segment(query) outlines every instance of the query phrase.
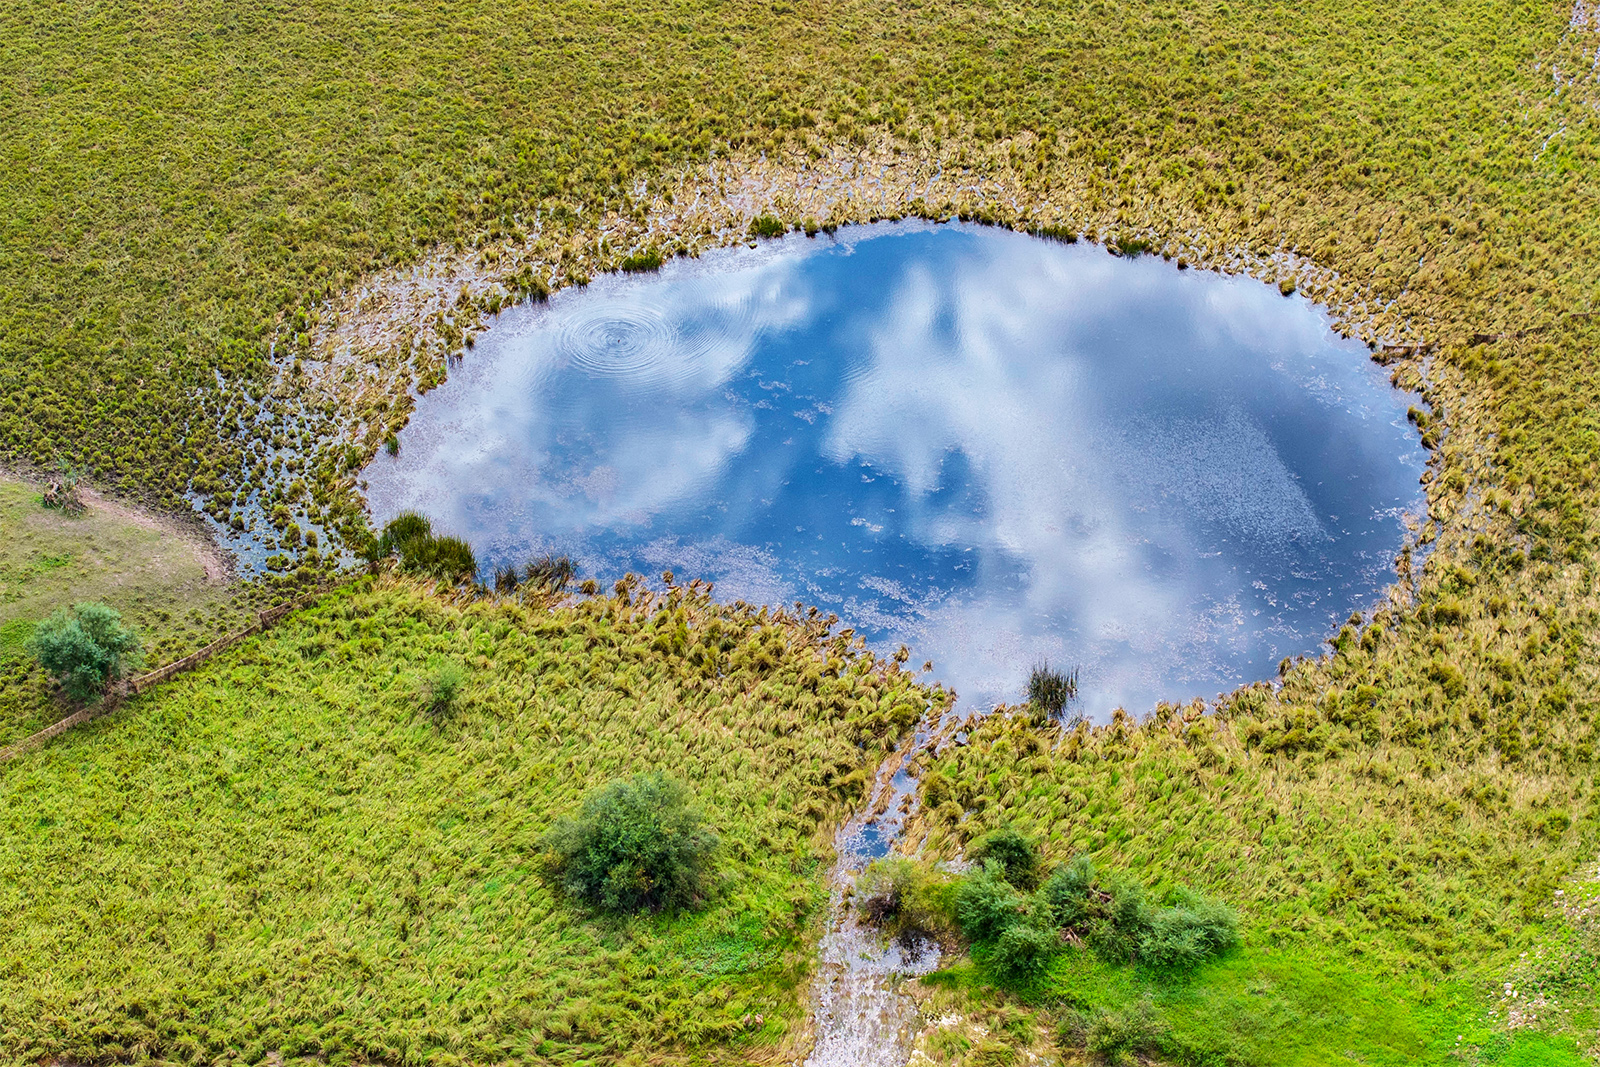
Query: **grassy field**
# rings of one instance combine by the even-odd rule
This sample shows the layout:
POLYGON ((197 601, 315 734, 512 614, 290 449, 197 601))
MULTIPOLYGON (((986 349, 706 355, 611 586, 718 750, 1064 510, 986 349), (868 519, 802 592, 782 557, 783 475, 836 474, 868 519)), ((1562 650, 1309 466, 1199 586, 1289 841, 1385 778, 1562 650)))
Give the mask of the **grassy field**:
MULTIPOLYGON (((1433 343, 1380 355, 1428 397, 1430 556, 1378 617, 1354 618, 1327 659, 1289 666, 1282 689, 1236 693, 1214 718, 1179 709, 1061 740, 995 719, 926 773, 920 832, 944 853, 1008 819, 1045 838, 1054 856, 1084 847, 1163 881, 1186 879, 1240 906, 1250 954, 1212 974, 1219 987, 1307 969, 1404 992, 1422 1041, 1439 1041, 1458 1011, 1490 1028, 1480 1055, 1538 1057, 1491 1015, 1502 984, 1587 942, 1554 895, 1599 850, 1594 773, 1600 429, 1600 134, 1599 21, 1589 6, 1520 0, 996 2, 479 3, 475 0, 163 5, 36 0, 0 12, 0 460, 45 467, 68 457, 127 494, 180 511, 193 491, 216 518, 241 524, 255 489, 269 515, 354 539, 365 526, 351 473, 405 413, 414 369, 359 403, 305 390, 292 367, 342 291, 450 245, 488 262, 538 229, 543 267, 575 280, 630 251, 600 245, 600 221, 637 223, 672 175, 828 158, 838 149, 964 174, 965 193, 896 209, 1074 231, 1123 247, 1242 254, 1258 271, 1324 299, 1366 340, 1433 343)), ((280 631, 4 773, 6 923, 0 1049, 12 1059, 257 1056, 262 1049, 414 1060, 664 1056, 702 1039, 779 1048, 794 1037, 803 930, 815 901, 816 833, 852 787, 794 783, 782 804, 754 800, 785 779, 734 743, 794 744, 848 778, 868 758, 817 711, 784 725, 806 697, 683 696, 686 657, 640 660, 620 693, 593 608, 505 627, 391 589, 280 631), (529 881, 495 882, 495 857, 571 804, 585 779, 692 752, 717 757, 705 800, 743 844, 730 894, 689 924, 606 932, 570 920, 529 881), (430 733, 400 696, 442 654, 475 662, 474 698, 456 733, 430 733), (713 728, 660 720, 668 687, 713 728), (548 949, 523 961, 505 931, 538 929, 548 949), (753 1037, 729 1026, 768 998, 776 1006, 753 1037), (491 770, 527 787, 534 811, 489 784, 491 770), (637 1002, 607 977, 638 964, 637 1002), (470 828, 480 810, 510 820, 490 835, 470 828), (779 963, 752 963, 756 940, 781 946, 779 963), (528 996, 503 999, 500 966, 528 996)), ((86 558, 41 536, 20 549, 0 538, 6 587, 99 582, 86 558)), ((4 722, 36 722, 43 690, 11 668, 0 686, 4 722)), ((126 609, 154 630, 164 612, 203 628, 159 589, 126 609)), ((0 617, 0 659, 20 641, 22 615, 0 617)), ((755 209, 802 222, 779 191, 755 209)), ((899 727, 865 718, 874 745, 899 727)), ((1574 1019, 1594 1009, 1578 983, 1574 1019)), ((858 678, 838 699, 868 699, 858 678)))
POLYGON ((1567 209, 1594 197, 1591 36, 1571 28, 1565 5, 1493 2, 1277 5, 1196 0, 1179 5, 921 3, 884 12, 879 4, 475 4, 467 0, 267 5, 247 12, 215 2, 160 9, 58 0, 0 14, 0 62, 10 89, 0 101, 0 185, 10 209, 0 227, 0 450, 47 465, 63 454, 169 507, 191 488, 225 518, 248 488, 300 480, 318 517, 354 529, 351 498, 335 490, 354 456, 317 436, 332 431, 327 412, 302 410, 266 369, 270 342, 291 352, 325 310, 319 301, 382 266, 408 263, 442 242, 472 245, 525 234, 534 221, 581 237, 604 205, 626 214, 639 184, 669 168, 761 151, 795 154, 887 136, 904 151, 935 151, 994 175, 1015 195, 966 208, 1012 222, 1010 204, 1053 200, 1066 222, 1107 234, 1191 235, 1266 252, 1293 250, 1367 288, 1374 316, 1458 344, 1475 332, 1558 327, 1536 339, 1447 356, 1500 418, 1504 473, 1567 481, 1583 465, 1589 378, 1576 370, 1595 343, 1591 326, 1555 316, 1590 307, 1597 236, 1590 213, 1567 209), (272 477, 269 444, 303 450, 303 469, 272 477), (1551 68, 1565 70, 1573 85, 1553 92, 1551 68))
POLYGON ((1484 1015, 1481 991, 1461 982, 1423 988, 1373 976, 1363 968, 1325 957, 1277 950, 1247 949, 1178 979, 1133 968, 1106 965, 1085 950, 1062 956, 1042 983, 1019 996, 997 997, 982 971, 966 963, 924 979, 923 1007, 949 1024, 929 1030, 918 1047, 935 1063, 963 1064, 1031 1052, 1037 1056, 1060 1053, 1055 1025, 1067 1010, 1121 1012, 1143 1002, 1161 1030, 1156 1055, 1165 1062, 1220 1067, 1232 1064, 1270 1064, 1285 1067, 1336 1067, 1353 1064, 1392 1066, 1469 1064, 1502 1067, 1576 1067, 1591 1062, 1572 1035, 1547 1033, 1531 1028, 1508 1031, 1484 1015))
POLYGON ((871 768, 927 705, 927 693, 891 664, 861 656, 821 626, 714 607, 689 590, 652 600, 597 598, 553 612, 537 602, 450 606, 410 586, 370 583, 341 593, 113 715, 6 766, 0 781, 0 961, 0 1033, 6 1059, 259 1061, 264 1053, 401 1063, 646 1063, 687 1055, 768 1058, 796 1040, 832 820, 861 795, 871 768), (615 921, 556 899, 536 874, 540 834, 596 784, 658 768, 683 779, 724 842, 714 891, 699 911, 615 921), (446 662, 468 672, 456 714, 439 724, 423 713, 422 686, 446 662))
POLYGON ((39 492, 22 482, 0 478, 0 745, 48 724, 64 710, 22 649, 35 624, 55 610, 85 600, 105 602, 118 610, 141 635, 151 666, 178 658, 228 630, 243 626, 247 595, 228 580, 214 551, 197 537, 180 535, 170 522, 160 522, 111 502, 92 501, 87 513, 73 517, 41 506, 39 492))

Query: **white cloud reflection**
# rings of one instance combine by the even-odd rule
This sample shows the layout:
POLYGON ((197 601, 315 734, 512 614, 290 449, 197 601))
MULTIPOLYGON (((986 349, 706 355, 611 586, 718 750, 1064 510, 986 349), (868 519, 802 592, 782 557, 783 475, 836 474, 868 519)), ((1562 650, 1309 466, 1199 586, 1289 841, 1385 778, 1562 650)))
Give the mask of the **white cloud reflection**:
POLYGON ((803 599, 835 611, 891 647, 903 639, 970 703, 1016 698, 1031 663, 1081 664, 1087 711, 1205 695, 1267 673, 1280 654, 1313 648, 1330 622, 1379 586, 1399 529, 1379 512, 1415 498, 1420 461, 1397 399, 1357 349, 1335 343, 1317 311, 1264 286, 990 231, 912 229, 909 239, 766 245, 752 266, 737 256, 561 294, 546 310, 506 315, 447 384, 421 400, 397 461, 381 456, 366 473, 377 518, 415 507, 472 540, 483 560, 513 559, 537 547, 573 551, 601 572, 668 569, 717 581, 720 597, 775 604, 803 599))

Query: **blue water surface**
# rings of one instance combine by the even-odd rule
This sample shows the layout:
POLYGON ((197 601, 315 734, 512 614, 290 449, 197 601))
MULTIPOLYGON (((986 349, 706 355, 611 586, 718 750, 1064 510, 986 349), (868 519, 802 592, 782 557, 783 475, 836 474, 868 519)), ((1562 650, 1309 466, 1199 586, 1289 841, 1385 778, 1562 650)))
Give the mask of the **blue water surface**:
POLYGON ((1358 344, 1337 338, 1317 307, 1261 283, 976 226, 899 224, 846 229, 833 238, 790 238, 667 265, 659 274, 611 277, 502 314, 446 383, 420 399, 397 457, 379 456, 364 474, 377 520, 414 508, 472 543, 485 569, 547 551, 567 552, 605 583, 628 571, 714 580, 718 598, 784 605, 800 600, 838 613, 881 649, 905 644, 971 707, 1019 699, 1032 663, 1081 667, 1083 710, 1102 719, 1117 704, 1138 711, 1272 676, 1282 656, 1316 651, 1352 611, 1372 607, 1392 575, 1406 511, 1419 508, 1424 453, 1404 417, 1408 403, 1358 344))

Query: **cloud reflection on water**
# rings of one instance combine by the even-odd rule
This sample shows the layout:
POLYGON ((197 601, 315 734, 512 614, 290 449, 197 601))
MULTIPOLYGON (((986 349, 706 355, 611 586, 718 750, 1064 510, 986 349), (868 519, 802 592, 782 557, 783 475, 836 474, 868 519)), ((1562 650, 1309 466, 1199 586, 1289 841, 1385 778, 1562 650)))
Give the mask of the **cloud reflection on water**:
POLYGON ((1282 655, 1313 650, 1338 619, 1381 589, 1401 532, 1395 514, 1416 501, 1421 456, 1396 395, 1358 347, 1337 341, 1313 307, 1260 284, 971 228, 876 227, 838 244, 782 241, 749 263, 736 253, 643 278, 619 278, 504 316, 447 384, 421 400, 397 461, 381 456, 368 471, 371 504, 380 520, 411 506, 471 540, 485 561, 518 560, 537 547, 570 551, 604 575, 667 569, 717 579, 719 596, 763 602, 811 601, 851 619, 889 648, 903 639, 970 703, 1015 698, 1031 662, 1081 663, 1088 711, 1203 695, 1267 674, 1282 655))

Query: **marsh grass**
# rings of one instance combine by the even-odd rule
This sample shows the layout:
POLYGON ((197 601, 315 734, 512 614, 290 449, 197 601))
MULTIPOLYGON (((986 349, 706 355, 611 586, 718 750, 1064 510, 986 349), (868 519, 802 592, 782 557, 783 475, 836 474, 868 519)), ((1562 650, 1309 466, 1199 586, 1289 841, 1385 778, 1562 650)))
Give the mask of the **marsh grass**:
POLYGON ((409 574, 434 578, 440 581, 455 584, 468 583, 476 577, 478 569, 476 558, 469 544, 460 538, 435 533, 428 518, 416 512, 404 512, 386 524, 371 554, 374 559, 395 558, 401 570, 409 574))
MULTIPOLYGON (((1407 557, 1392 609, 1340 636, 1329 658, 1289 666, 1282 691, 1236 693, 1217 719, 1177 711, 1052 738, 996 720, 938 765, 946 796, 917 816, 934 847, 948 850, 1008 820, 1037 834, 1053 857, 1080 850, 1200 883, 1239 903, 1249 934, 1332 952, 1361 946, 1363 967, 1415 976, 1492 966, 1505 946, 1528 942, 1553 886, 1597 845, 1592 810, 1597 471, 1600 321, 1565 314, 1590 308, 1595 274, 1597 191, 1595 34, 1563 5, 1380 3, 1121 5, 836 4, 819 13, 743 4, 504 10, 467 1, 413 5, 374 15, 370 4, 324 3, 314 21, 204 4, 151 8, 133 25, 119 11, 71 0, 44 19, 25 4, 0 11, 0 46, 11 91, 0 102, 0 453, 44 468, 60 454, 156 503, 181 510, 192 492, 219 523, 238 520, 237 498, 259 490, 278 530, 302 521, 356 544, 368 533, 350 473, 406 425, 411 379, 306 406, 309 374, 292 372, 338 299, 367 300, 361 283, 439 250, 536 243, 541 260, 505 272, 530 297, 617 265, 597 252, 604 228, 654 202, 662 177, 699 167, 736 186, 740 161, 848 157, 836 177, 869 184, 895 159, 961 175, 948 203, 856 203, 817 226, 898 213, 957 216, 1107 243, 1150 242, 1185 266, 1253 267, 1270 280, 1291 259, 1299 292, 1324 300, 1444 416, 1420 429, 1432 455, 1425 539, 1437 547, 1414 575, 1407 557), (338 428, 356 421, 371 435, 348 443, 338 428), (1386 342, 1430 344, 1386 355, 1386 342)), ((340 913, 302 958, 241 949, 264 973, 385 970, 391 949, 347 941, 340 913)), ((151 1026, 114 1023, 90 1038, 80 1005, 70 1048, 26 1044, 31 1053, 103 1060, 142 1055, 151 1026)), ((511 1057, 486 1038, 420 1029, 362 1055, 400 1060, 415 1046, 511 1057)), ((578 997, 571 1012, 538 1020, 570 1052, 605 1014, 578 997)), ((676 625, 650 638, 658 652, 686 646, 713 678, 732 651, 681 639, 676 625)), ((478 310, 455 298, 437 333, 459 353, 478 310)), ((233 969, 224 1021, 268 1016, 233 969)), ((790 225, 780 195, 747 206, 771 230, 790 225)), ((159 949, 100 944, 63 968, 159 949)), ((724 243, 749 234, 745 214, 699 236, 724 243)), ((359 994, 306 978, 334 1006, 359 994)), ((441 350, 418 376, 436 385, 448 364, 441 350)), ((775 654, 745 649, 739 670, 775 654)))
POLYGON ((1062 718, 1069 704, 1076 700, 1078 693, 1078 668, 1073 668, 1069 673, 1053 668, 1045 661, 1031 669, 1027 686, 1027 700, 1035 710, 1035 716, 1039 725, 1062 718))
POLYGON ((11 875, 0 889, 4 1052, 18 1059, 145 1055, 170 1060, 261 1059, 268 1051, 346 1059, 566 1062, 758 1057, 798 1028, 832 830, 908 727, 894 709, 925 706, 930 696, 911 676, 815 621, 712 604, 701 592, 637 590, 556 607, 474 598, 455 608, 402 578, 368 578, 93 724, 8 764, 0 781, 0 862, 11 875), (655 770, 695 783, 695 801, 724 842, 701 906, 680 914, 598 919, 554 895, 537 874, 542 836, 593 787, 655 770), (471 670, 445 730, 418 714, 417 693, 441 659, 471 670))
POLYGON ((641 273, 659 270, 663 263, 663 256, 659 249, 652 247, 631 254, 624 258, 619 265, 619 269, 628 273, 641 273))
POLYGON ((769 238, 781 236, 787 231, 787 226, 783 221, 770 214, 761 214, 752 220, 749 230, 751 236, 761 238, 769 238))
POLYGON ((564 590, 578 572, 578 565, 572 558, 564 554, 558 555, 547 554, 531 560, 525 565, 522 574, 522 581, 526 584, 546 591, 558 593, 564 590))

